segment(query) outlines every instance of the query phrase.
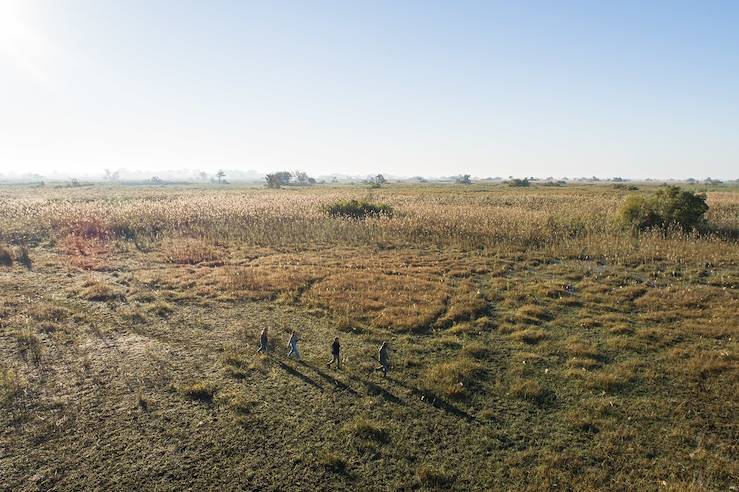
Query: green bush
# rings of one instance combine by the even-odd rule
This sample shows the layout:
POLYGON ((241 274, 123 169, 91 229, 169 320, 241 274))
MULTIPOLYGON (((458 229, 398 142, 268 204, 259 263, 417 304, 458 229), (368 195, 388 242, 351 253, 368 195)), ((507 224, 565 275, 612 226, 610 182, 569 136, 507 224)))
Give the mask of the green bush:
POLYGON ((333 217, 340 217, 358 219, 364 219, 368 217, 391 216, 393 212, 393 208, 385 204, 373 204, 366 201, 347 200, 337 202, 326 207, 326 212, 333 217))
POLYGON ((705 195, 683 190, 676 186, 668 186, 658 190, 655 194, 650 196, 632 195, 627 198, 621 210, 621 219, 627 225, 635 229, 640 230, 655 228, 668 229, 672 227, 677 227, 683 230, 688 231, 695 229, 702 229, 705 225, 704 215, 708 210, 705 195))
POLYGON ((516 178, 511 180, 507 183, 512 187, 529 187, 530 185, 528 178, 526 178, 520 179, 516 178))

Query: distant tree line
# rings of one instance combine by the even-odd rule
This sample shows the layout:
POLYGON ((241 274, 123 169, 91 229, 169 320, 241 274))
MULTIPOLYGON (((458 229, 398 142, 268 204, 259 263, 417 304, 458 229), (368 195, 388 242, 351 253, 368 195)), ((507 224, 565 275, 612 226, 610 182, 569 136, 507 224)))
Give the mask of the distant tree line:
POLYGON ((265 176, 266 186, 269 188, 280 188, 283 186, 310 186, 316 184, 316 180, 303 171, 293 171, 295 172, 279 171, 281 172, 270 173, 265 176))

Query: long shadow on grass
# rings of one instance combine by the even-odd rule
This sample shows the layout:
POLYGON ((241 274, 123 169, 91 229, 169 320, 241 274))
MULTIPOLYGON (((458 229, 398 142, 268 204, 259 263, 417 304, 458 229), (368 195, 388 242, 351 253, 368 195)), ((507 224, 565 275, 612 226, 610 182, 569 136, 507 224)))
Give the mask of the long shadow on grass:
POLYGON ((283 369, 290 374, 297 377, 307 383, 323 391, 323 386, 313 379, 302 373, 296 369, 281 361, 277 360, 277 364, 283 369))
POLYGON ((362 383, 367 387, 367 391, 369 395, 379 395, 385 400, 395 404, 401 405, 405 405, 405 402, 400 398, 386 389, 375 383, 366 380, 358 376, 352 376, 352 378, 362 383))
POLYGON ((445 411, 450 414, 460 418, 464 418, 470 422, 476 422, 475 417, 453 404, 430 391, 411 386, 397 379, 389 377, 387 379, 409 390, 413 395, 418 396, 420 400, 434 407, 445 411))
POLYGON ((306 366, 310 368, 314 371, 320 376, 328 382, 334 385, 340 389, 348 392, 354 396, 361 396, 358 392, 346 384, 342 382, 332 375, 327 373, 318 367, 302 362, 306 366))

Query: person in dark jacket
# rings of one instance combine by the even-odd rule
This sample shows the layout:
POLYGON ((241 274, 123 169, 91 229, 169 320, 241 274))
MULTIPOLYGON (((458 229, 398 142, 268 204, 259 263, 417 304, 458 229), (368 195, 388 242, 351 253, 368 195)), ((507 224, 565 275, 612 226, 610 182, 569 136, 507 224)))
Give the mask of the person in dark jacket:
POLYGON ((268 339, 267 328, 265 328, 261 331, 260 340, 260 345, 258 351, 257 349, 257 353, 264 352, 266 353, 268 350, 268 339))
POLYGON ((340 358, 341 346, 338 337, 335 337, 331 347, 332 359, 327 363, 327 367, 330 368, 332 363, 336 362, 336 368, 340 370, 340 358))

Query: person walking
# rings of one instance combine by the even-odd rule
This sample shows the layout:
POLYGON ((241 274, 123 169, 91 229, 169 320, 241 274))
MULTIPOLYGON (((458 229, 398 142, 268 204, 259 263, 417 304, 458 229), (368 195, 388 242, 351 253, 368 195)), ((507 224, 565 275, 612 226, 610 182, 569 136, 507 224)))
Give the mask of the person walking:
POLYGON ((260 345, 258 351, 257 349, 257 353, 264 352, 268 352, 268 337, 267 328, 263 328, 261 332, 260 339, 260 345))
POLYGON ((383 341, 379 350, 379 357, 380 367, 378 367, 374 370, 379 370, 383 372, 383 376, 386 377, 390 369, 389 350, 389 346, 387 341, 383 341))
POLYGON ((300 360, 301 357, 298 346, 299 338, 296 332, 293 331, 291 336, 289 342, 290 349, 287 356, 294 356, 296 360, 300 360))
POLYGON ((326 364, 329 369, 333 363, 336 362, 336 369, 340 369, 340 360, 341 346, 338 337, 335 337, 331 347, 332 359, 326 364))

